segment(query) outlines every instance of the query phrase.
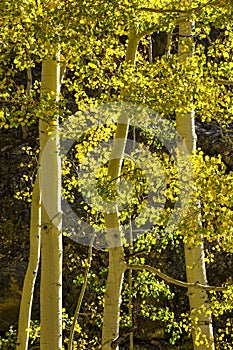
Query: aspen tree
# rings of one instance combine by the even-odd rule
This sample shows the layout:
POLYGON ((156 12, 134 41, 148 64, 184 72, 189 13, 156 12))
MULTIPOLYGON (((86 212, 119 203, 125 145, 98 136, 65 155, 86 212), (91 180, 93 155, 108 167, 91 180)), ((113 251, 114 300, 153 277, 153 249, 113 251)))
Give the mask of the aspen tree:
MULTIPOLYGON (((206 290, 189 287, 188 290, 188 295, 191 312, 191 316, 194 321, 192 334, 193 338, 193 345, 195 350, 204 350, 209 349, 214 350, 213 331, 209 302, 206 290)), ((201 242, 194 245, 188 242, 184 244, 187 283, 200 283, 207 286, 207 280, 204 256, 204 245, 203 238, 200 234, 200 237, 196 237, 196 242, 201 242)), ((184 143, 188 152, 191 154, 196 148, 196 136, 195 131, 194 110, 189 113, 181 114, 177 113, 176 120, 177 130, 182 139, 177 141, 184 143)), ((179 18, 179 32, 178 55, 178 62, 184 65, 188 58, 192 56, 192 48, 193 44, 192 39, 192 24, 188 19, 186 15, 182 14, 179 18)), ((199 226, 198 213, 196 213, 196 221, 195 225, 199 226)), ((182 150, 182 145, 179 146, 182 150)))
MULTIPOLYGON (((59 153, 59 141, 56 136, 49 137, 53 133, 58 129, 58 117, 55 109, 55 116, 47 120, 40 119, 39 129, 40 137, 40 144, 42 156, 42 160, 40 172, 40 182, 42 195, 41 218, 41 282, 40 293, 41 327, 41 337, 40 342, 42 350, 57 350, 62 349, 62 244, 61 221, 61 163, 59 153), (45 156, 43 153, 45 149, 45 156)), ((55 60, 48 56, 42 63, 41 95, 47 94, 56 101, 58 99, 60 87, 60 71, 58 61, 58 56, 55 60)))
MULTIPOLYGON (((110 350, 112 342, 119 336, 119 326, 120 306, 122 285, 124 274, 124 252, 122 244, 122 234, 118 214, 118 209, 116 205, 116 209, 115 213, 105 214, 105 222, 109 247, 109 268, 105 296, 103 321, 102 342, 102 350, 110 350)), ((108 175, 110 176, 110 180, 114 180, 114 186, 116 192, 117 180, 121 173, 121 169, 124 156, 124 151, 127 139, 129 123, 130 121, 127 114, 125 114, 123 110, 119 118, 115 135, 111 157, 108 168, 108 175)), ((134 64, 135 62, 138 44, 140 36, 136 34, 135 30, 131 28, 129 35, 125 61, 128 63, 134 64)), ((120 95, 124 101, 126 92, 123 88, 120 95)), ((119 349, 118 345, 116 349, 119 349)))
POLYGON ((38 270, 40 258, 40 242, 41 238, 40 227, 41 226, 40 207, 41 203, 39 182, 38 179, 38 174, 33 189, 31 208, 30 236, 30 250, 29 261, 26 274, 24 280, 20 309, 18 325, 18 332, 16 346, 16 350, 28 350, 28 344, 29 336, 31 313, 32 305, 34 288, 38 270))

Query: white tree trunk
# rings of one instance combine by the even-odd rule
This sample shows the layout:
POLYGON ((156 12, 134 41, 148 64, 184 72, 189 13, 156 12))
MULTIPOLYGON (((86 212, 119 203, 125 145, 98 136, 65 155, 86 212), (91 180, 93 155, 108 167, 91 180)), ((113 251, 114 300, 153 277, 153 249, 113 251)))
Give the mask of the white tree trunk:
MULTIPOLYGON (((102 350, 111 350, 111 344, 119 335, 119 322, 122 284, 124 275, 124 251, 122 245, 122 234, 119 220, 118 219, 118 209, 116 206, 116 212, 112 214, 105 214, 105 221, 109 247, 109 268, 105 296, 102 335, 102 350)), ((116 179, 120 176, 125 146, 127 139, 129 123, 129 118, 123 112, 118 121, 110 162, 109 161, 108 174, 111 179, 116 179)), ((135 63, 137 49, 139 38, 134 31, 130 31, 125 61, 133 64, 135 63)), ((126 99, 124 88, 121 93, 122 100, 126 99)), ((114 186, 117 187, 117 181, 115 180, 114 186)), ((119 350, 119 346, 117 346, 115 350, 119 350)))
POLYGON ((21 300, 20 310, 18 324, 18 332, 16 346, 16 350, 27 350, 28 348, 29 333, 30 327, 31 313, 33 298, 34 287, 37 275, 40 257, 40 236, 41 234, 40 229, 41 225, 40 208, 40 191, 39 187, 38 174, 33 189, 31 208, 30 235, 30 250, 29 261, 26 274, 24 280, 23 290, 21 300))
MULTIPOLYGON (((209 349, 213 350, 215 349, 213 337, 213 332, 212 321, 208 296, 205 290, 194 288, 189 288, 188 293, 190 307, 193 317, 197 320, 194 324, 192 335, 193 339, 193 344, 194 350, 204 350, 209 349), (200 311, 204 309, 209 312, 200 311)), ((186 242, 184 249, 185 257, 187 282, 192 283, 198 282, 204 285, 207 285, 206 271, 204 257, 204 243, 199 244, 194 246, 186 242)), ((183 139, 179 141, 184 143, 189 153, 196 149, 196 141, 194 115, 194 110, 192 112, 184 115, 178 114, 176 120, 178 132, 183 139)), ((191 37, 192 27, 192 23, 188 22, 184 15, 179 17, 179 34, 178 59, 180 63, 185 63, 188 57, 192 56, 192 41, 191 37)), ((196 241, 203 242, 203 238, 200 234, 196 241)), ((198 218, 198 213, 197 216, 195 225, 199 225, 198 218)))
MULTIPOLYGON (((105 221, 107 233, 107 238, 109 246, 109 268, 105 296, 103 321, 102 338, 102 350, 111 350, 111 344, 119 335, 119 322, 121 298, 121 294, 124 271, 124 253, 122 245, 122 234, 120 224, 118 218, 118 210, 116 206, 116 212, 114 213, 105 215, 105 221)), ((121 172, 121 167, 124 155, 125 144, 127 139, 129 121, 127 117, 121 116, 125 120, 119 120, 115 137, 118 141, 122 140, 121 144, 115 141, 113 145, 112 154, 114 158, 109 160, 109 171, 108 173, 111 179, 117 179, 121 172)), ((119 347, 115 348, 118 350, 119 347)))
MULTIPOLYGON (((40 120, 39 128, 42 159, 40 175, 40 181, 42 196, 41 219, 41 283, 40 294, 41 316, 41 350, 62 350, 62 244, 61 221, 61 163, 59 153, 59 142, 58 137, 50 137, 48 132, 55 132, 58 128, 58 118, 57 116, 49 120, 40 120), (46 147, 46 156, 44 156, 45 145, 46 147)), ((54 93, 54 97, 58 98, 60 87, 60 74, 58 62, 48 57, 42 64, 41 94, 42 92, 54 93)))

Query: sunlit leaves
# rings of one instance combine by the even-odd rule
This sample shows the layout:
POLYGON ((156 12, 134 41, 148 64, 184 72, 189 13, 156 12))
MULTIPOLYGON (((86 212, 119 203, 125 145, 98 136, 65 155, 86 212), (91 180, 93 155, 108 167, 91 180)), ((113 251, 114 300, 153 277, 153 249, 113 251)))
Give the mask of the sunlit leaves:
MULTIPOLYGON (((233 43, 232 20, 232 8, 224 1, 193 0, 191 4, 185 1, 142 0, 128 1, 103 1, 45 0, 37 1, 31 0, 3 1, 0 5, 1 10, 0 57, 0 96, 2 107, 0 114, 0 128, 6 128, 29 125, 39 119, 50 121, 58 111, 62 120, 79 110, 105 102, 121 100, 120 91, 126 89, 128 100, 151 108, 170 119, 174 118, 177 113, 184 114, 195 109, 196 117, 204 121, 216 120, 223 125, 229 125, 233 120, 233 99, 232 86, 233 74, 232 51, 233 43), (59 43, 61 51, 61 65, 65 65, 67 70, 59 103, 55 103, 51 95, 43 95, 38 102, 40 83, 34 77, 31 91, 27 92, 27 78, 26 69, 30 68, 40 70, 41 61, 47 56, 55 54, 59 43), (145 36, 141 42, 135 67, 124 62, 128 31, 132 24, 136 29, 137 34, 156 32, 170 32, 172 36, 172 50, 169 57, 154 58, 153 64, 148 63, 149 39, 145 36), (193 32, 195 43, 195 54, 185 64, 179 65, 177 58, 177 35, 176 31, 178 14, 177 9, 187 10, 189 18, 196 21, 196 28, 193 32), (156 12, 142 10, 142 7, 159 10, 156 12), (25 80, 23 84, 18 80, 25 80)), ((233 188, 233 177, 231 172, 227 172, 221 159, 198 154, 193 157, 194 176, 193 201, 187 216, 173 232, 167 232, 164 228, 179 194, 177 171, 173 163, 164 156, 158 159, 162 162, 167 187, 163 194, 168 199, 161 215, 149 212, 151 227, 136 243, 136 251, 145 250, 148 254, 153 247, 159 251, 169 245, 178 246, 181 240, 196 243, 197 230, 202 233, 207 242, 211 242, 211 250, 205 260, 210 263, 214 262, 216 252, 232 252, 233 188), (197 226, 193 213, 198 214, 201 226, 197 226)), ((80 195, 80 187, 85 178, 79 180, 77 174, 79 165, 84 161, 86 156, 95 150, 101 142, 107 142, 114 137, 115 125, 109 127, 96 127, 77 142, 73 151, 64 162, 63 173, 63 196, 75 206, 78 196, 81 213, 92 226, 104 227, 104 220, 94 205, 90 207, 80 195)), ((132 217, 138 224, 146 222, 146 215, 138 217, 145 207, 149 185, 144 171, 130 160, 126 159, 120 177, 131 184, 132 192, 122 191, 119 196, 122 203, 127 198, 127 206, 121 211, 120 222, 128 225, 132 217)), ((148 274, 140 274, 135 279, 135 287, 140 291, 142 299, 150 298, 158 298, 162 295, 171 298, 169 288, 163 283, 149 278, 148 274)), ((109 202, 118 196, 107 176, 108 158, 106 154, 105 165, 96 172, 96 184, 99 196, 109 202)), ((169 323, 168 318, 174 317, 166 309, 152 308, 144 303, 141 311, 147 317, 169 323)), ((20 187, 15 196, 22 200, 30 200, 32 176, 27 171, 21 180, 20 187)), ((232 303, 231 297, 225 298, 224 294, 222 304, 213 298, 213 309, 217 318, 222 312, 222 308, 232 303)), ((85 348, 89 340, 85 334, 81 346, 85 348)), ((100 294, 100 287, 92 280, 95 292, 100 294)), ((156 171, 144 156, 144 164, 156 171)), ((80 120, 80 125, 87 124, 88 120, 80 120)), ((152 146, 148 136, 146 145, 152 146)), ((157 153, 153 151, 153 158, 159 157, 157 153)), ((223 339, 222 332, 219 332, 219 340, 223 339)), ((230 332, 231 327, 227 325, 226 332, 230 332)), ((22 168, 28 168, 27 164, 22 164, 22 168)), ((84 334, 78 327, 78 334, 84 334)), ((199 337, 196 341, 205 341, 199 337)), ((155 193, 160 188, 154 187, 155 193)))
POLYGON ((210 242, 214 242, 214 250, 221 251, 222 249, 225 251, 232 251, 232 224, 233 214, 232 207, 233 203, 232 188, 232 173, 225 173, 225 166, 222 162, 220 157, 217 158, 205 156, 201 153, 194 157, 194 165, 195 187, 193 190, 193 203, 192 208, 190 213, 187 217, 183 227, 185 232, 186 228, 188 242, 195 241, 196 230, 201 231, 206 239, 210 242), (192 211, 196 212, 202 226, 197 227, 195 216, 192 216, 192 211))

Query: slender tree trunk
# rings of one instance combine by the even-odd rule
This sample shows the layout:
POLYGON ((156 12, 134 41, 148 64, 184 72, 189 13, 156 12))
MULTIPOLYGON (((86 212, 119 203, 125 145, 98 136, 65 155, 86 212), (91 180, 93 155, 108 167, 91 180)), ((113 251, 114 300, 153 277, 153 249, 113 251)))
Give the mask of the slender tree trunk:
MULTIPOLYGON (((109 250, 109 268, 106 289, 104 307, 102 341, 102 350, 111 350, 111 344, 119 335, 119 321, 122 285, 124 270, 124 253, 122 243, 122 234, 120 224, 118 218, 118 210, 116 206, 116 212, 114 213, 105 215, 105 222, 106 226, 108 243, 110 247, 109 250)), ((121 168, 128 131, 129 120, 126 116, 122 114, 118 123, 115 137, 115 141, 113 145, 112 154, 115 158, 110 159, 108 175, 113 179, 118 178, 121 172, 121 168)))
MULTIPOLYGON (((132 269, 129 269, 129 277, 128 275, 129 283, 129 305, 128 310, 130 323, 130 327, 132 327, 134 326, 133 309, 133 273, 132 269)), ((132 222, 130 217, 130 241, 129 252, 131 256, 133 253, 133 241, 132 222)), ((132 331, 129 336, 129 350, 133 350, 134 348, 134 335, 133 331, 132 331)))
MULTIPOLYGON (((39 128, 42 159, 40 175, 40 182, 42 195, 41 218, 41 282, 40 295, 41 317, 41 350, 62 350, 62 244, 61 221, 61 163, 59 153, 59 142, 58 137, 49 137, 50 133, 55 132, 58 128, 58 118, 57 116, 49 120, 40 120, 39 128)), ((42 70, 41 93, 49 93, 57 99, 59 94, 60 82, 60 74, 58 62, 48 57, 42 64, 42 70)))
MULTIPOLYGON (((188 295, 191 312, 193 313, 193 319, 197 320, 193 328, 193 344, 194 350, 204 350, 209 349, 214 350, 215 348, 213 338, 213 333, 212 322, 209 303, 207 294, 205 290, 194 288, 188 288, 188 295)), ((206 271, 204 257, 204 244, 202 243, 194 246, 186 242, 184 249, 185 257, 187 282, 191 283, 194 282, 198 282, 204 285, 207 285, 206 271)), ((194 111, 185 115, 178 114, 176 120, 178 132, 182 138, 182 141, 190 154, 196 149, 196 141, 194 115, 194 111)), ((192 56, 192 42, 191 35, 192 25, 185 17, 180 16, 179 23, 179 36, 178 59, 180 63, 185 63, 188 57, 192 56)), ((196 239, 203 242, 203 237, 200 236, 196 239)), ((196 221, 196 225, 199 225, 198 219, 198 215, 197 213, 196 221)))
POLYGON ((72 350, 73 348, 73 342, 75 331, 75 327, 78 320, 79 315, 83 300, 85 292, 87 288, 88 279, 88 275, 91 267, 92 259, 92 248, 95 236, 94 234, 93 236, 90 243, 88 254, 88 258, 87 263, 84 274, 84 281, 80 292, 73 319, 71 327, 70 332, 68 343, 68 350, 72 350))
POLYGON ((30 327, 31 312, 33 297, 34 287, 37 275, 40 257, 40 227, 41 223, 40 210, 40 191, 39 187, 38 174, 33 189, 31 208, 30 236, 30 250, 29 261, 26 274, 25 276, 22 295, 20 309, 18 324, 18 332, 16 350, 27 350, 28 348, 29 333, 30 327))
MULTIPOLYGON (((124 252, 122 244, 122 234, 120 224, 118 217, 118 209, 116 206, 116 212, 111 214, 105 214, 105 220, 109 247, 109 268, 106 289, 104 307, 102 338, 102 350, 111 350, 111 344, 119 335, 119 321, 122 285, 124 274, 124 252)), ((124 151, 127 139, 129 123, 129 118, 123 111, 119 118, 110 161, 109 160, 108 174, 111 180, 119 178, 121 171, 122 163, 124 155, 124 151)), ((133 64, 135 63, 136 55, 139 39, 140 39, 132 29, 129 35, 125 61, 133 64)), ((125 100, 126 94, 124 88, 121 93, 122 100, 125 100)), ((114 185, 116 190, 117 183, 116 179, 114 185)), ((120 348, 117 345, 117 350, 120 348)))

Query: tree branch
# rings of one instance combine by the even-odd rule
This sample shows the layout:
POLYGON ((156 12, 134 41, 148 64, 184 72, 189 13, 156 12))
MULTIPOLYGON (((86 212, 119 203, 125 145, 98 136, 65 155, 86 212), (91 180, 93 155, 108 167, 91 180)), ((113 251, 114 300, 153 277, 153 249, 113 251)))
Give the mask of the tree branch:
POLYGON ((126 269, 130 269, 134 270, 143 271, 145 270, 150 272, 155 275, 156 275, 167 282, 170 283, 186 288, 195 287, 193 288, 203 289, 209 291, 223 291, 227 290, 227 286, 221 287, 212 286, 206 285, 201 284, 197 282, 193 283, 190 283, 178 280, 171 277, 163 273, 159 270, 151 266, 147 265, 142 265, 126 264, 125 267, 126 269))

